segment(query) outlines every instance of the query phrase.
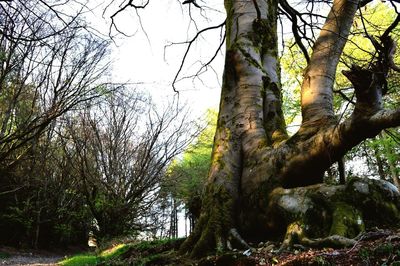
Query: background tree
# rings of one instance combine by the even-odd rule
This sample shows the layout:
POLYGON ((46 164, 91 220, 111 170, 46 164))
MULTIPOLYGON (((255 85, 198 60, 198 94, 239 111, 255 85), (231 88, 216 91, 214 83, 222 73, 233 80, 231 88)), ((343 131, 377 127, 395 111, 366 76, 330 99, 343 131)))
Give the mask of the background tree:
POLYGON ((204 188, 206 177, 207 177, 211 161, 212 143, 216 127, 217 111, 209 109, 206 114, 206 126, 204 129, 185 151, 182 156, 182 158, 176 158, 169 168, 166 177, 163 181, 163 185, 164 193, 170 194, 172 198, 178 200, 179 204, 183 203, 186 210, 186 217, 189 218, 189 224, 190 232, 193 230, 196 222, 199 217, 201 208, 201 196, 204 188))
MULTIPOLYGON (((28 149, 30 141, 41 134, 52 121, 78 104, 99 95, 100 77, 105 74, 108 63, 105 61, 108 43, 87 31, 79 13, 74 16, 64 18, 61 11, 56 12, 49 3, 39 5, 34 1, 12 2, 1 3, 1 14, 3 18, 0 23, 0 61, 1 65, 0 76, 1 110, 0 123, 0 159, 3 168, 11 167, 21 158, 28 149)), ((52 3, 59 9, 67 6, 68 2, 62 4, 52 3)))
POLYGON ((8 244, 19 244, 27 246, 50 246, 54 244, 75 243, 85 241, 87 228, 85 222, 88 212, 83 208, 84 202, 77 194, 76 185, 68 172, 69 168, 60 146, 62 143, 57 133, 61 127, 57 119, 83 102, 93 99, 110 90, 101 78, 105 78, 108 62, 106 57, 108 46, 108 42, 89 32, 82 18, 83 14, 81 7, 70 16, 65 11, 67 7, 73 9, 72 1, 63 2, 55 1, 1 1, 0 6, 0 186, 0 211, 0 229, 2 242, 8 244))
POLYGON ((122 94, 117 93, 109 95, 101 104, 86 109, 76 116, 69 119, 64 139, 65 152, 74 168, 73 174, 80 187, 80 192, 84 197, 87 205, 92 215, 98 221, 101 236, 116 236, 131 232, 145 231, 155 226, 152 220, 148 219, 159 196, 159 187, 168 166, 175 156, 180 154, 196 133, 188 131, 190 120, 186 119, 183 111, 172 104, 163 109, 158 109, 152 104, 151 100, 137 93, 128 93, 122 94))

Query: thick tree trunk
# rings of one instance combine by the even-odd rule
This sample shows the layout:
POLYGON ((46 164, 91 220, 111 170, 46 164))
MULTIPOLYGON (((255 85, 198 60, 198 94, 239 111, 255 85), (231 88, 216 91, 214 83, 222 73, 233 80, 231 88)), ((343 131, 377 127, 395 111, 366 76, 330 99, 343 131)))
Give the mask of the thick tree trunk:
MULTIPOLYGON (((200 256, 211 249, 223 250, 233 242, 244 248, 249 247, 242 237, 246 239, 256 239, 286 235, 286 243, 291 243, 291 236, 295 234, 306 243, 334 243, 338 239, 323 238, 316 242, 308 237, 320 237, 330 235, 353 236, 350 229, 357 233, 363 229, 362 211, 352 206, 356 201, 351 198, 340 200, 350 186, 338 186, 331 189, 323 185, 303 188, 307 186, 322 182, 323 174, 331 164, 340 160, 346 152, 366 138, 374 136, 384 127, 398 125, 400 118, 400 112, 390 112, 382 110, 381 95, 382 82, 377 82, 372 71, 355 68, 345 73, 354 85, 357 96, 357 103, 353 116, 341 124, 337 123, 333 111, 332 92, 337 65, 351 27, 358 3, 350 0, 335 0, 319 38, 315 44, 310 62, 305 72, 301 101, 303 120, 301 127, 295 135, 288 139, 282 111, 280 75, 277 48, 277 13, 278 5, 277 1, 249 0, 225 0, 227 15, 226 29, 227 33, 225 67, 217 129, 214 141, 211 167, 203 199, 201 215, 194 231, 181 247, 181 252, 188 252, 193 256, 200 256), (308 221, 314 207, 320 216, 329 211, 329 215, 315 219, 322 219, 326 228, 320 230, 321 234, 309 235, 303 230, 305 226, 317 224, 308 221), (345 226, 337 218, 344 212, 351 216, 351 223, 345 226)), ((366 185, 360 181, 361 193, 365 192, 365 185, 372 191, 375 185, 366 185)), ((399 218, 395 210, 392 219, 399 218)), ((351 243, 341 239, 338 243, 351 243)))

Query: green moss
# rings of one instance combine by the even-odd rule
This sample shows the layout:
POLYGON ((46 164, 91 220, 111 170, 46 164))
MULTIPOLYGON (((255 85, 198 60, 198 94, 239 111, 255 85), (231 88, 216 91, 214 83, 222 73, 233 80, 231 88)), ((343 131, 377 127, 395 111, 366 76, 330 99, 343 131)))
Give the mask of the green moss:
POLYGON ((163 245, 171 241, 170 239, 160 239, 162 240, 147 241, 143 241, 137 244, 133 245, 133 247, 135 250, 142 251, 157 247, 158 246, 163 245))
POLYGON ((392 225, 397 224, 400 220, 400 215, 399 210, 396 204, 399 204, 399 200, 392 196, 394 191, 391 191, 391 186, 387 181, 364 178, 354 178, 351 179, 346 188, 347 197, 348 201, 359 207, 363 214, 364 218, 373 224, 376 223, 392 225))
POLYGON ((334 208, 332 216, 332 225, 330 231, 330 235, 338 235, 350 238, 357 236, 361 232, 365 230, 365 226, 362 217, 361 212, 355 208, 345 203, 341 202, 334 203, 334 208))
POLYGON ((268 144, 266 139, 261 139, 263 140, 259 141, 257 149, 258 148, 260 150, 265 148, 269 145, 268 144))
POLYGON ((94 254, 79 254, 66 259, 58 263, 61 265, 66 266, 71 266, 96 265, 100 263, 104 263, 111 260, 115 259, 126 253, 126 252, 133 246, 124 244, 120 244, 120 245, 115 246, 106 250, 105 250, 98 255, 94 254))
POLYGON ((254 47, 259 47, 265 51, 276 50, 277 37, 276 30, 276 25, 272 20, 262 19, 255 19, 253 22, 253 32, 251 36, 249 36, 253 43, 254 47))
POLYGON ((191 253, 191 257, 200 257, 210 252, 215 252, 220 253, 225 250, 225 244, 228 237, 228 230, 232 228, 233 224, 232 218, 234 205, 234 200, 232 195, 228 192, 224 186, 218 186, 214 184, 207 187, 206 194, 203 201, 204 208, 208 212, 202 215, 197 227, 201 227, 201 232, 196 243, 193 248, 191 253))
POLYGON ((82 266, 96 265, 100 262, 100 258, 99 258, 95 255, 86 254, 82 254, 80 255, 76 255, 70 258, 68 258, 58 263, 61 265, 66 266, 82 266))
POLYGON ((226 27, 226 32, 227 36, 226 37, 227 47, 231 47, 231 43, 230 43, 232 31, 233 17, 234 10, 233 5, 233 0, 225 0, 225 9, 227 14, 226 27))
MULTIPOLYGON (((253 66, 259 69, 264 72, 263 66, 261 65, 257 59, 253 58, 251 54, 247 52, 245 48, 243 48, 241 44, 236 44, 235 47, 236 48, 242 53, 248 63, 253 66)), ((246 46, 246 44, 243 44, 243 46, 246 46)))
POLYGON ((300 221, 297 221, 292 223, 287 226, 287 229, 282 246, 286 246, 286 247, 290 246, 295 243, 299 243, 301 239, 302 239, 305 237, 304 232, 304 223, 300 221))
POLYGON ((125 253, 129 250, 130 246, 131 245, 121 244, 109 249, 108 249, 104 251, 100 254, 100 256, 103 260, 107 260, 111 259, 115 257, 118 257, 125 253))

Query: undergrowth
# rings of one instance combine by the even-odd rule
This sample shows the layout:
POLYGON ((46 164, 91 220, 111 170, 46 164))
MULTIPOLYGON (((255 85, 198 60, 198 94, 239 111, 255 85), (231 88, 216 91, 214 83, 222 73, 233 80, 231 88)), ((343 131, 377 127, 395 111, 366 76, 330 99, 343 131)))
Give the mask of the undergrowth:
POLYGON ((137 243, 132 243, 120 244, 104 250, 100 252, 92 253, 78 254, 59 262, 60 265, 67 266, 71 266, 114 265, 125 265, 129 264, 138 265, 155 265, 159 262, 168 261, 177 255, 173 251, 178 248, 183 239, 162 239, 162 240, 148 241, 144 241, 137 243))

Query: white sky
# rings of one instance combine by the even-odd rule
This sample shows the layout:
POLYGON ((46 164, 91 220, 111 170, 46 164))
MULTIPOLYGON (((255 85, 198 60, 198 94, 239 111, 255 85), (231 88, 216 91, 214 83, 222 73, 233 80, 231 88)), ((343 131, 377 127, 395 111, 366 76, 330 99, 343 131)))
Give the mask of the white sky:
MULTIPOLYGON (((141 28, 139 19, 134 9, 128 9, 117 16, 115 22, 119 29, 131 37, 120 35, 114 39, 116 44, 112 46, 111 58, 113 62, 112 69, 112 82, 121 82, 142 83, 136 87, 149 91, 155 101, 162 101, 167 97, 175 95, 171 84, 179 67, 187 45, 174 45, 166 49, 165 58, 164 57, 164 46, 171 42, 182 42, 193 37, 197 31, 194 24, 190 22, 188 13, 189 5, 180 6, 178 0, 165 0, 163 1, 151 1, 148 7, 139 11, 143 28, 141 28)), ((191 108, 194 116, 199 116, 205 112, 207 108, 217 108, 219 103, 221 78, 223 69, 223 57, 221 53, 213 63, 214 69, 201 76, 202 80, 192 78, 176 83, 179 94, 180 102, 185 103, 191 108)), ((219 44, 220 30, 214 30, 209 34, 205 34, 200 43, 193 45, 182 74, 191 74, 196 73, 200 65, 197 59, 207 62, 217 49, 219 44)), ((208 26, 220 24, 225 18, 223 11, 223 1, 215 1, 220 3, 212 7, 221 11, 208 10, 206 14, 209 22, 199 14, 198 10, 192 7, 192 13, 197 22, 198 29, 202 29, 208 26)), ((94 27, 103 33, 108 34, 110 23, 110 16, 115 7, 110 6, 102 19, 102 12, 107 3, 96 6, 92 14, 88 14, 89 19, 94 27)), ((92 2, 88 2, 94 7, 92 2)))

